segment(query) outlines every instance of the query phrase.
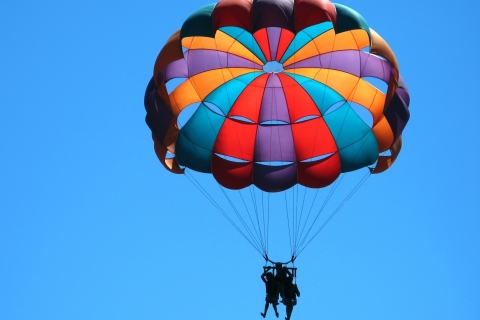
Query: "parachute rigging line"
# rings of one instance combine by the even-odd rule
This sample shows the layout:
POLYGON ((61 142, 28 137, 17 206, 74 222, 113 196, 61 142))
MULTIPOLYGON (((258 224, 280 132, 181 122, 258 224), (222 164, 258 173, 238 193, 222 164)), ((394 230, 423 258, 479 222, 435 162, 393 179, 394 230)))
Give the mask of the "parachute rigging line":
POLYGON ((370 171, 368 171, 363 178, 359 181, 355 187, 339 205, 332 213, 317 231, 304 246, 303 244, 307 238, 305 237, 301 244, 301 248, 296 255, 297 258, 303 251, 312 241, 322 230, 332 219, 340 210, 346 203, 359 189, 366 181, 371 175, 370 171))
MULTIPOLYGON (((184 172, 186 177, 212 204, 227 220, 250 244, 262 257, 265 255, 257 244, 254 243, 252 236, 251 240, 237 225, 209 194, 193 176, 189 171, 185 170, 184 172)), ((247 232, 250 230, 246 227, 247 232)))

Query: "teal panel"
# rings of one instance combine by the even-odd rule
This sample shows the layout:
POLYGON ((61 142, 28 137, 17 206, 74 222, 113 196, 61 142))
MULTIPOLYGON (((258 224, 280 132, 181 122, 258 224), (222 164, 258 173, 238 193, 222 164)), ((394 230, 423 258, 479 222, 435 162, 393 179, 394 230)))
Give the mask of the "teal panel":
POLYGON ((313 100, 318 108, 321 114, 324 115, 327 110, 332 106, 337 103, 341 101, 346 101, 343 97, 334 90, 322 83, 300 75, 291 74, 284 72, 298 82, 307 92, 313 100))
POLYGON ((377 160, 378 154, 378 145, 371 129, 355 112, 348 103, 344 103, 343 105, 334 111, 324 116, 324 119, 332 134, 339 150, 341 160, 342 172, 346 172, 355 170, 364 167, 373 163, 377 160))
POLYGON ((361 29, 365 30, 368 34, 371 41, 370 29, 366 21, 359 13, 352 9, 344 5, 335 3, 334 4, 337 14, 336 26, 335 30, 337 34, 343 32, 357 29, 361 29))
POLYGON ((211 173, 211 165, 210 167, 211 157, 212 153, 210 151, 200 147, 201 146, 196 145, 187 138, 180 132, 176 142, 176 151, 175 155, 178 162, 181 166, 187 167, 198 172, 211 173))
POLYGON ((212 16, 214 8, 216 4, 214 3, 205 6, 199 9, 187 18, 183 24, 181 30, 180 38, 183 39, 184 37, 195 36, 214 37, 213 25, 213 21, 212 16))
POLYGON ((251 33, 241 28, 232 26, 223 27, 219 29, 238 41, 251 51, 254 55, 264 63, 267 63, 267 60, 258 44, 255 39, 251 33))
POLYGON ((341 172, 348 172, 360 169, 373 164, 377 161, 378 155, 378 146, 373 132, 369 132, 365 137, 351 145, 343 149, 339 150, 340 157, 341 163, 341 172))
POLYGON ((325 32, 333 28, 333 24, 330 22, 322 22, 324 23, 317 24, 309 27, 297 33, 289 46, 282 57, 279 63, 283 63, 293 55, 300 49, 315 38, 325 32))
POLYGON ((202 172, 210 172, 210 164, 213 147, 219 131, 225 120, 224 117, 213 112, 202 103, 185 125, 181 128, 179 137, 177 138, 176 151, 176 155, 180 164, 188 167, 194 170, 202 172))
POLYGON ((226 116, 239 96, 251 82, 264 73, 264 72, 259 71, 245 74, 229 81, 220 86, 205 97, 204 101, 209 102, 216 105, 226 116))

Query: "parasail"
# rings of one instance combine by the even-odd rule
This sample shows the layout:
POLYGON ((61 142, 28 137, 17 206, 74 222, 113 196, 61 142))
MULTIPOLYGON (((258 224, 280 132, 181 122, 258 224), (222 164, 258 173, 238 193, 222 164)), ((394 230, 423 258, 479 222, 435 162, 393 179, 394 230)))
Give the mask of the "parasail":
MULTIPOLYGON (((152 76, 145 93, 146 122, 151 130, 157 157, 168 171, 178 174, 197 172, 208 174, 222 187, 223 193, 233 190, 249 190, 256 216, 252 220, 265 220, 265 210, 258 210, 258 202, 267 195, 292 191, 295 202, 302 198, 296 188, 304 188, 304 193, 334 186, 343 175, 362 170, 376 174, 387 170, 397 158, 402 145, 402 132, 409 118, 409 94, 405 83, 400 75, 397 59, 386 41, 370 27, 362 16, 351 8, 325 0, 223 0, 217 3, 205 6, 194 12, 170 38, 158 55, 152 76)), ((253 231, 243 231, 237 228, 262 255, 267 255, 265 229, 253 221, 253 231)), ((307 215, 292 209, 292 234, 303 237, 311 227, 305 227, 307 215)), ((312 239, 292 240, 292 258, 298 255, 312 239)), ((245 226, 247 219, 240 218, 240 227, 245 226)), ((309 223, 318 222, 314 213, 309 223)), ((233 207, 236 215, 243 210, 233 207)), ((214 203, 215 197, 206 195, 214 203)), ((218 207, 225 214, 225 208, 218 207)))

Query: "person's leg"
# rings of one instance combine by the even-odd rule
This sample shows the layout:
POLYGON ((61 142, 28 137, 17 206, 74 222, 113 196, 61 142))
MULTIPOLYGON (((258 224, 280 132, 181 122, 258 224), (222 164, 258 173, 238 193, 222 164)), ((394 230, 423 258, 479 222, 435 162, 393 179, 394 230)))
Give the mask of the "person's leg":
POLYGON ((291 315, 293 310, 293 305, 291 303, 288 303, 287 307, 286 305, 286 316, 287 314, 286 320, 290 320, 291 315))
POLYGON ((279 316, 279 314, 277 310, 277 306, 276 303, 272 303, 273 308, 275 312, 276 317, 278 318, 279 316))
POLYGON ((261 314, 264 319, 266 316, 269 305, 268 299, 266 299, 265 307, 264 308, 264 312, 262 313, 261 314))

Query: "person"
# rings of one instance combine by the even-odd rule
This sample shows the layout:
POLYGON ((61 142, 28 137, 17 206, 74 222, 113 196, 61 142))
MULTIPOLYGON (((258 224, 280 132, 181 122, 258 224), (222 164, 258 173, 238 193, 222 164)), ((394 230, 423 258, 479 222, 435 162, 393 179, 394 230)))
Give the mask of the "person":
POLYGON ((286 306, 286 316, 285 320, 290 320, 293 309, 293 308, 297 303, 297 296, 300 297, 300 293, 298 287, 294 282, 293 284, 293 278, 294 277, 290 276, 286 278, 283 293, 284 295, 282 303, 286 306))
POLYGON ((269 307, 269 304, 271 304, 275 312, 276 317, 279 318, 279 314, 277 310, 278 298, 280 287, 272 273, 270 273, 267 268, 261 276, 262 281, 265 283, 266 290, 266 294, 264 312, 260 314, 264 318, 266 317, 267 311, 269 307))
POLYGON ((275 266, 275 280, 279 283, 280 287, 280 294, 283 300, 284 297, 283 294, 283 289, 285 286, 287 277, 291 277, 292 275, 288 268, 287 267, 282 265, 282 263, 276 263, 275 266))

